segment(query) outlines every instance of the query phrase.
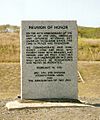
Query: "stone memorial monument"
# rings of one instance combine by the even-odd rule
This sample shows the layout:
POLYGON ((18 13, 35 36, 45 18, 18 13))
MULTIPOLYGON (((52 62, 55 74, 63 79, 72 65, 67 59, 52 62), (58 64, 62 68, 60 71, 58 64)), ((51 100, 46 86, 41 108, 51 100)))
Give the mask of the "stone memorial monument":
POLYGON ((77 26, 76 21, 22 21, 21 26, 21 41, 20 39, 21 47, 21 98, 24 99, 51 99, 55 98, 62 99, 60 98, 77 99, 78 97, 77 76, 77 26))

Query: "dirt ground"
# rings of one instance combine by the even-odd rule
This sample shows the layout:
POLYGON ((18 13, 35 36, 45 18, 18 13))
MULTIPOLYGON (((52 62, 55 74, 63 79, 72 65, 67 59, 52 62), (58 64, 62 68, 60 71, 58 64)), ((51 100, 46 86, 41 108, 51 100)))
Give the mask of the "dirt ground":
POLYGON ((11 111, 7 110, 4 106, 7 101, 6 101, 2 103, 1 101, 0 106, 1 107, 0 114, 0 120, 100 120, 100 107, 92 107, 94 108, 90 107, 67 107, 55 108, 57 107, 53 108, 41 108, 35 109, 37 108, 29 109, 13 110, 11 111))
POLYGON ((79 100, 82 100, 88 103, 93 105, 93 107, 66 107, 42 108, 33 108, 29 109, 11 110, 9 111, 5 106, 5 104, 9 101, 15 100, 17 95, 20 95, 20 67, 19 63, 6 63, 0 64, 0 120, 100 120, 100 79, 100 62, 86 62, 80 61, 82 62, 78 62, 78 69, 80 72, 82 76, 85 83, 81 82, 82 81, 78 82, 79 98, 79 100))

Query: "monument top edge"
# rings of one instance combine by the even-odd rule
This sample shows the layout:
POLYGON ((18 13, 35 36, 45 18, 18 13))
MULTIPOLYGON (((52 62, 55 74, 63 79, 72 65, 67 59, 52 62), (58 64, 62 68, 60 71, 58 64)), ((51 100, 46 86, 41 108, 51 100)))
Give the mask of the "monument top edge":
POLYGON ((21 20, 21 22, 73 22, 77 23, 77 20, 21 20))

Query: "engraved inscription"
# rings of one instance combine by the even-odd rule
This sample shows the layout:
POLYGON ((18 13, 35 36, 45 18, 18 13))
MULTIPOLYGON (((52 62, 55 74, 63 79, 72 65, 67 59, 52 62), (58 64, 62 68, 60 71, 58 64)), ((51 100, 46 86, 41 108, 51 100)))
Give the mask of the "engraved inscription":
POLYGON ((72 32, 26 32, 26 64, 61 64, 65 61, 73 61, 73 56, 72 39, 72 32))

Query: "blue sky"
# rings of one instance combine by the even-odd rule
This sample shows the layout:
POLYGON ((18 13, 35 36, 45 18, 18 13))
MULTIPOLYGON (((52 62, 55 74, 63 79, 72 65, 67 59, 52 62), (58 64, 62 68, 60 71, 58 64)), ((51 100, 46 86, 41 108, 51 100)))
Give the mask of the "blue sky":
POLYGON ((23 20, 77 20, 78 25, 83 26, 100 27, 100 0, 0 0, 0 25, 5 24, 20 25, 20 21, 23 20))

